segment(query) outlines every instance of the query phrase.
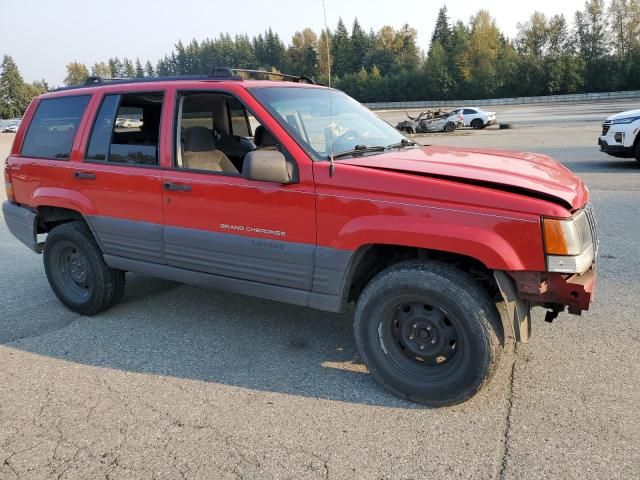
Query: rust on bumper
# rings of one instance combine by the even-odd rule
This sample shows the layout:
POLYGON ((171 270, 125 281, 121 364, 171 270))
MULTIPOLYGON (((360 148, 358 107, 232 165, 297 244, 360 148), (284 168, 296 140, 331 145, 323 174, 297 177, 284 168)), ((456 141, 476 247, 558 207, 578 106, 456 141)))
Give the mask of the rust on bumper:
POLYGON ((579 315, 584 311, 588 310, 593 299, 595 287, 596 275, 595 268, 593 265, 589 270, 581 274, 567 274, 540 272, 507 272, 514 279, 518 298, 529 301, 533 305, 547 306, 552 305, 562 305, 568 308, 569 313, 579 315))

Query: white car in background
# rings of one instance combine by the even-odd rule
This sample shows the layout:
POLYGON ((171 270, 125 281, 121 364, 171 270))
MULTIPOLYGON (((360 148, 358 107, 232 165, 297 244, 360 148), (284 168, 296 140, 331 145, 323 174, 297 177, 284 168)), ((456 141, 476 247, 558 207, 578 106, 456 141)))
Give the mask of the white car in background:
POLYGON ((17 118, 18 119, 0 120, 0 132, 5 133, 16 133, 21 123, 21 119, 17 118))
POLYGON ((469 126, 475 129, 481 129, 496 123, 496 112, 489 112, 479 108, 471 107, 466 107, 464 108, 457 108, 450 113, 455 114, 462 114, 464 117, 464 126, 469 126))
POLYGON ((602 134, 598 140, 598 144, 603 152, 616 157, 629 158, 635 157, 636 160, 640 162, 640 109, 636 109, 622 112, 608 117, 602 125, 602 134))

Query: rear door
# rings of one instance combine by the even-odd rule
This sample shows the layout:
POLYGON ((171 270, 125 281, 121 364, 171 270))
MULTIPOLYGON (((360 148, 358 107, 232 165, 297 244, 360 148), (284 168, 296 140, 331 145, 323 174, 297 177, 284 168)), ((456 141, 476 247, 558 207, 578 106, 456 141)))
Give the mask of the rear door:
POLYGON ((166 258, 169 265, 214 275, 303 291, 311 291, 316 240, 314 188, 310 158, 297 157, 285 148, 276 135, 282 135, 282 130, 263 110, 262 117, 248 112, 246 105, 250 98, 243 100, 224 90, 202 92, 184 91, 176 94, 173 161, 164 174, 163 183, 166 258), (295 164, 297 183, 284 185, 276 183, 247 180, 241 176, 243 155, 254 148, 252 134, 261 128, 265 133, 259 137, 265 144, 258 148, 279 148, 295 164), (239 172, 188 169, 180 162, 181 152, 194 148, 182 141, 186 129, 210 129, 214 140, 213 149, 227 155, 239 172), (198 102, 184 101, 192 95, 198 95, 198 102))
POLYGON ((164 263, 162 239, 162 172, 159 165, 159 159, 162 152, 159 140, 161 119, 165 94, 162 90, 127 93, 107 93, 97 95, 93 103, 95 114, 93 120, 87 127, 86 139, 82 146, 83 157, 70 174, 76 190, 88 198, 94 210, 87 218, 107 256, 123 257, 154 263, 164 263))

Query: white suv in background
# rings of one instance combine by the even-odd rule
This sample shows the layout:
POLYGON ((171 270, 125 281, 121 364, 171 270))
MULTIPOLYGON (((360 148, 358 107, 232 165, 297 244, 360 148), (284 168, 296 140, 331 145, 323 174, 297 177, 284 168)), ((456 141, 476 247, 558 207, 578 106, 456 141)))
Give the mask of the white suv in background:
POLYGON ((475 129, 481 129, 496 123, 496 112, 488 112, 479 108, 466 107, 464 108, 459 108, 450 112, 453 114, 460 114, 464 116, 464 126, 469 126, 475 129))
POLYGON ((602 134, 598 140, 601 151, 616 157, 630 158, 635 157, 636 160, 640 161, 640 109, 625 111, 608 117, 602 126, 602 134))

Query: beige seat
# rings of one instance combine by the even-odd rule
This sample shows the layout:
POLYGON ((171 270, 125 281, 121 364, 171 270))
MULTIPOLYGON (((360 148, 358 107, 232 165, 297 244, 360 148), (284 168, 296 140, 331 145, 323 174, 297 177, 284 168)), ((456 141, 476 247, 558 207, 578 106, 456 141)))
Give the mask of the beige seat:
POLYGON ((239 172, 229 159, 222 151, 215 149, 212 133, 206 127, 197 126, 186 128, 183 132, 184 146, 184 150, 182 154, 182 168, 215 171, 239 175, 239 172))

